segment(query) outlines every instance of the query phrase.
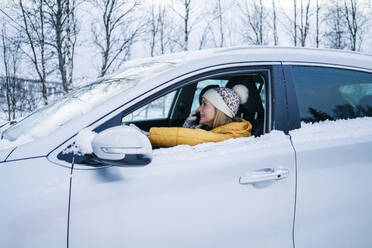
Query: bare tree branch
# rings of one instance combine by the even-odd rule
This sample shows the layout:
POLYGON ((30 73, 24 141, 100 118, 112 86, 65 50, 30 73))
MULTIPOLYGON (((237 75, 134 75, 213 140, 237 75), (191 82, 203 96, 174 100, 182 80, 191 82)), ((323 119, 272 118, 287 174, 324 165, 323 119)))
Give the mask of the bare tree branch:
POLYGON ((363 31, 364 27, 367 22, 367 20, 361 11, 359 6, 357 0, 344 0, 344 15, 345 17, 350 39, 350 46, 351 50, 355 51, 360 49, 360 45, 358 47, 358 40, 361 45, 361 43, 363 39, 363 31))
POLYGON ((262 45, 266 44, 265 38, 265 34, 264 28, 267 16, 267 12, 263 5, 262 0, 251 2, 245 0, 243 6, 239 4, 241 11, 241 18, 242 26, 249 28, 244 28, 242 34, 245 40, 252 44, 257 45, 262 45), (253 31, 253 36, 252 34, 253 31))
POLYGON ((309 29, 310 23, 309 25, 310 9, 310 4, 311 0, 307 0, 305 7, 304 5, 303 0, 301 0, 300 11, 300 24, 298 27, 298 28, 300 32, 300 43, 302 47, 305 47, 307 38, 308 36, 309 29))
POLYGON ((33 64, 41 82, 42 86, 42 93, 45 106, 48 104, 46 88, 46 82, 45 51, 45 47, 44 38, 45 40, 44 31, 44 17, 43 0, 39 0, 39 2, 37 6, 35 18, 35 22, 33 22, 29 14, 27 13, 22 1, 20 0, 19 3, 22 13, 25 31, 28 38, 30 48, 32 52, 32 60, 33 64), (40 30, 32 33, 37 36, 37 43, 35 43, 34 39, 31 34, 29 29, 31 25, 32 31, 39 30, 35 28, 36 21, 38 21, 40 25, 40 30), (37 45, 39 47, 39 51, 37 56, 36 49, 37 45))
POLYGON ((135 24, 134 19, 134 14, 139 4, 138 0, 133 1, 130 5, 125 1, 121 0, 93 0, 94 5, 98 7, 102 12, 102 17, 101 22, 97 21, 90 27, 93 35, 93 44, 99 49, 101 56, 101 63, 99 76, 103 76, 109 72, 114 70, 126 60, 130 53, 130 49, 135 40, 139 32, 139 24, 135 24))

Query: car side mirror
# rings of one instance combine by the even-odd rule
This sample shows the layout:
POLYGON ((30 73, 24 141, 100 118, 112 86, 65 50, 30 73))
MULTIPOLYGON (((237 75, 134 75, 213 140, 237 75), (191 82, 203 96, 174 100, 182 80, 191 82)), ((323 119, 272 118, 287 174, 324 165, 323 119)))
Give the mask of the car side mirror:
POLYGON ((93 139, 91 143, 94 155, 96 156, 98 161, 104 165, 121 166, 123 167, 128 166, 144 166, 150 163, 152 159, 152 147, 148 138, 137 129, 127 126, 117 126, 115 127, 109 128, 97 134, 93 139))

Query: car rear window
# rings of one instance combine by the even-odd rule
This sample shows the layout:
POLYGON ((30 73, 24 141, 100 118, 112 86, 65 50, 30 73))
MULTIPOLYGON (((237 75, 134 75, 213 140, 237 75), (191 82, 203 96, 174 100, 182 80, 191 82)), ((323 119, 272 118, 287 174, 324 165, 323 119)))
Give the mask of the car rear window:
POLYGON ((347 119, 368 116, 372 116, 372 73, 350 70, 334 68, 307 66, 293 66, 292 69, 301 120, 305 122, 316 122, 326 120, 347 119))

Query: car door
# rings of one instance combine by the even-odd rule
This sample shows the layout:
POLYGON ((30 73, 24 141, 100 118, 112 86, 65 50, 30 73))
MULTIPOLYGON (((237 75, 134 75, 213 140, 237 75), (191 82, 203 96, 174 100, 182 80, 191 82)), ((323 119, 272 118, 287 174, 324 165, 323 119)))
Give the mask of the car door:
MULTIPOLYGON (((44 157, 21 159, 0 163, 0 181, 2 186, 0 189, 1 200, 0 227, 0 247, 16 248, 17 247, 66 247, 67 238, 68 202, 70 175, 70 169, 52 164, 44 157)), ((36 148, 38 144, 36 140, 33 144, 36 148)))
MULTIPOLYGON (((69 247, 239 247, 271 247, 275 246, 292 247, 292 232, 294 212, 295 182, 295 165, 294 152, 288 135, 281 131, 273 131, 258 138, 253 137, 230 140, 218 143, 208 143, 195 146, 181 146, 153 150, 152 162, 144 167, 93 167, 83 164, 75 165, 72 176, 69 236, 69 247)), ((266 125, 274 130, 282 121, 275 116, 286 116, 285 111, 284 87, 280 80, 282 73, 280 67, 267 66, 261 69, 268 73, 266 88, 266 125)), ((180 81, 174 80, 170 86, 180 85, 180 81)), ((198 73, 194 72, 192 78, 198 78, 198 73)), ((243 70, 253 70, 248 67, 243 70)))
POLYGON ((293 114, 299 116, 302 121, 301 128, 290 132, 293 143, 296 150, 297 164, 297 197, 295 231, 295 247, 372 247, 370 232, 372 225, 372 202, 371 198, 372 194, 370 175, 372 175, 372 157, 371 153, 372 141, 372 118, 367 116, 372 116, 372 73, 348 68, 333 68, 328 66, 300 65, 293 65, 291 68, 298 101, 298 112, 293 114))

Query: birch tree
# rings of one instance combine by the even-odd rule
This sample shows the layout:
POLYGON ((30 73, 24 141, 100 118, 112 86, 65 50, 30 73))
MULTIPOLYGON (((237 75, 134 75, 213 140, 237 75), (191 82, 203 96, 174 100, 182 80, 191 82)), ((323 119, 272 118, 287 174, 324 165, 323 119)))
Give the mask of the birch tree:
POLYGON ((343 13, 343 9, 340 3, 340 0, 335 0, 328 3, 326 8, 325 19, 326 32, 324 33, 325 41, 325 46, 336 49, 342 49, 347 46, 346 27, 345 19, 343 18, 344 14, 343 13))
POLYGON ((223 7, 221 1, 222 0, 217 0, 216 13, 218 13, 217 17, 219 30, 219 41, 220 39, 219 47, 224 47, 225 43, 224 27, 223 26, 224 21, 223 14, 224 14, 223 7))
POLYGON ((171 8, 174 13, 181 19, 182 23, 182 29, 183 37, 182 41, 177 40, 173 40, 177 43, 178 43, 181 48, 185 51, 189 50, 189 42, 190 34, 192 30, 191 16, 192 12, 191 4, 192 0, 177 0, 177 4, 181 5, 181 9, 179 10, 176 5, 171 7, 171 8))
POLYGON ((310 25, 309 23, 310 13, 310 4, 311 0, 307 0, 305 4, 304 1, 305 0, 301 0, 300 5, 300 24, 298 27, 300 35, 299 40, 300 38, 300 43, 302 47, 305 47, 307 38, 308 38, 308 34, 310 25))
POLYGON ((6 100, 6 105, 7 119, 10 121, 16 119, 16 86, 17 68, 19 44, 14 44, 13 40, 9 40, 5 26, 2 29, 1 35, 3 62, 5 75, 3 85, 4 92, 6 100))
POLYGON ((74 0, 66 0, 66 11, 65 9, 66 17, 66 40, 65 44, 66 48, 67 64, 67 79, 66 86, 63 87, 65 91, 69 91, 73 88, 72 82, 73 78, 73 74, 75 47, 77 39, 77 33, 78 35, 76 17, 75 13, 76 9, 76 1, 74 0))
POLYGON ((367 18, 365 17, 357 0, 344 0, 344 14, 346 21, 348 34, 350 42, 349 46, 352 51, 354 51, 359 50, 363 39, 364 29, 365 26, 367 22, 367 18))
POLYGON ((266 10, 263 5, 262 0, 256 1, 248 1, 244 0, 243 4, 238 4, 241 11, 240 16, 243 32, 242 31, 243 39, 250 44, 258 45, 262 45, 266 44, 265 36, 266 30, 264 29, 266 20, 267 14, 266 10))
POLYGON ((99 76, 102 77, 108 73, 114 71, 123 63, 127 60, 130 54, 131 48, 139 33, 140 28, 135 15, 136 10, 139 5, 139 0, 134 0, 130 2, 122 0, 91 0, 91 2, 95 8, 99 11, 99 18, 92 24, 91 29, 93 36, 93 43, 100 53, 101 59, 101 63, 99 72, 99 76))
POLYGON ((72 88, 73 67, 73 63, 74 51, 78 33, 77 29, 77 25, 75 16, 76 6, 76 0, 45 0, 46 9, 47 17, 46 22, 50 25, 50 29, 53 33, 55 38, 51 39, 48 44, 54 48, 56 52, 57 56, 58 64, 58 70, 61 77, 63 88, 65 92, 69 92, 72 88))
POLYGON ((316 0, 316 24, 315 33, 316 31, 315 37, 316 47, 319 48, 320 42, 320 18, 321 2, 320 4, 319 0, 316 0))
POLYGON ((297 44, 297 0, 293 0, 293 9, 294 13, 293 20, 293 39, 294 45, 296 48, 297 44))
POLYGON ((276 6, 275 4, 276 0, 272 0, 272 6, 273 22, 273 35, 274 45, 278 45, 278 41, 277 26, 277 11, 276 6))
POLYGON ((46 31, 44 26, 45 22, 45 5, 43 0, 33 0, 28 2, 28 6, 24 6, 23 0, 19 0, 19 6, 21 10, 21 15, 23 22, 24 31, 26 35, 27 44, 31 53, 26 53, 27 57, 29 58, 33 65, 41 83, 42 89, 42 95, 44 106, 48 104, 47 90, 46 85, 47 70, 46 66, 47 61, 50 57, 46 49, 46 31))
POLYGON ((148 15, 149 17, 147 24, 149 32, 149 36, 150 56, 154 56, 162 54, 174 52, 175 43, 171 40, 174 35, 175 25, 169 17, 169 10, 166 5, 160 4, 155 4, 152 2, 148 15))
POLYGON ((152 3, 150 13, 150 18, 148 22, 149 23, 150 35, 150 56, 153 57, 155 53, 156 40, 157 38, 158 33, 161 20, 160 19, 160 11, 158 12, 156 12, 156 7, 152 1, 152 3))
POLYGON ((209 6, 203 10, 202 17, 203 15, 203 23, 201 23, 200 28, 201 29, 199 37, 199 50, 203 49, 207 47, 223 47, 226 45, 225 28, 225 14, 226 8, 223 0, 215 0, 213 5, 209 6))

